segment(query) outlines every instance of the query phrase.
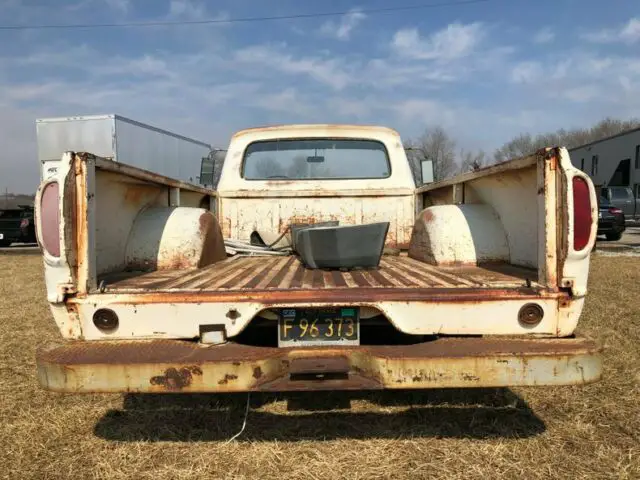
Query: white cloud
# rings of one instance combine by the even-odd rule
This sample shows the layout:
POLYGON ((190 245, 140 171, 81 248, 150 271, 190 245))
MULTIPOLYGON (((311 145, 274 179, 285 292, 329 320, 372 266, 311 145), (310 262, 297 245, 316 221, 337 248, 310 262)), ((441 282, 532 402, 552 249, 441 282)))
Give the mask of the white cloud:
POLYGON ((625 26, 620 33, 620 38, 624 41, 630 43, 634 43, 640 40, 640 18, 631 18, 625 26))
POLYGON ((169 17, 174 19, 193 20, 201 20, 207 17, 208 13, 205 4, 198 1, 186 0, 171 0, 169 6, 169 17))
POLYGON ((366 18, 365 14, 356 9, 354 9, 342 16, 340 20, 336 22, 331 20, 324 23, 320 28, 320 32, 322 35, 340 40, 348 40, 353 30, 366 18))
POLYGON ((481 41, 485 34, 482 24, 477 22, 470 24, 453 23, 426 38, 422 38, 417 28, 408 28, 397 31, 392 39, 392 48, 400 55, 414 59, 427 60, 439 60, 446 61, 465 57, 471 54, 481 41))
POLYGON ((406 121, 417 121, 427 126, 433 125, 450 126, 455 123, 456 115, 453 109, 442 102, 429 99, 419 98, 411 98, 398 103, 394 107, 398 116, 406 121))
POLYGON ((522 90, 522 98, 551 99, 564 102, 566 113, 572 112, 571 104, 580 104, 584 108, 594 111, 601 111, 603 116, 609 115, 621 118, 635 116, 640 108, 640 99, 637 95, 637 90, 640 86, 640 58, 632 56, 601 56, 594 52, 581 50, 577 52, 564 52, 559 59, 548 59, 537 61, 523 61, 513 66, 509 74, 510 81, 522 90))
POLYGON ((538 81, 542 77, 543 71, 542 65, 538 62, 530 61, 525 61, 517 64, 511 69, 510 75, 510 79, 513 83, 520 84, 530 84, 538 81))
POLYGON ((586 40, 596 43, 620 43, 633 44, 640 41, 640 17, 635 17, 630 19, 627 23, 619 28, 615 29, 606 28, 596 32, 584 34, 582 37, 586 40))
POLYGON ((573 102, 579 103, 583 103, 591 101, 597 97, 602 93, 599 88, 593 85, 579 85, 572 87, 568 88, 560 92, 561 97, 565 98, 573 102))
POLYGON ((350 74, 337 58, 307 57, 295 57, 286 51, 286 44, 279 47, 258 45, 238 50, 235 54, 235 59, 247 65, 244 72, 252 72, 259 75, 264 75, 265 69, 295 75, 305 75, 336 90, 342 89, 355 81, 350 74))
POLYGON ((533 42, 537 44, 546 44, 552 42, 555 38, 555 34, 549 27, 545 27, 540 30, 535 34, 533 38, 533 42))
POLYGON ((122 13, 127 13, 129 9, 130 5, 130 4, 129 0, 105 0, 106 3, 109 7, 122 13))
POLYGON ((287 88, 280 92, 261 94, 250 100, 249 105, 259 107, 267 111, 283 114, 294 115, 300 117, 304 117, 313 114, 314 108, 309 102, 309 98, 302 95, 294 88, 287 88))

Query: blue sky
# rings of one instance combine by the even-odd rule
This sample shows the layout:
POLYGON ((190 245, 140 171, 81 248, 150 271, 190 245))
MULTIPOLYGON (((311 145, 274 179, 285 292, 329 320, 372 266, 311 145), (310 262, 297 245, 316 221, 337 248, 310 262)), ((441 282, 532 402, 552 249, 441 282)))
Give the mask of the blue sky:
POLYGON ((623 118, 640 117, 640 2, 615 0, 493 0, 482 3, 369 15, 362 10, 424 3, 429 1, 336 0, 320 2, 236 0, 232 1, 176 0, 0 0, 1 25, 103 23, 221 19, 334 11, 350 12, 342 16, 246 23, 135 28, 0 31, 0 188, 26 192, 34 190, 38 180, 35 140, 35 118, 53 116, 116 113, 225 147, 232 131, 262 124, 327 122, 381 124, 397 128, 404 137, 413 137, 432 126, 441 125, 457 140, 458 148, 492 150, 519 133, 587 126, 605 116, 623 118))

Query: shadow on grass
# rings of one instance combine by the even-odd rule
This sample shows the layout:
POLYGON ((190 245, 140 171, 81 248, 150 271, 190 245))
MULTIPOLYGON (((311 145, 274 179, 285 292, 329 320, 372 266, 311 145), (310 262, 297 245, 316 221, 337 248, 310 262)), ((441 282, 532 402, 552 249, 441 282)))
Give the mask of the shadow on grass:
MULTIPOLYGON (((288 413, 276 413, 262 410, 249 412, 246 430, 237 441, 305 441, 312 440, 420 437, 489 439, 494 438, 523 438, 537 435, 545 431, 545 425, 521 398, 508 389, 463 389, 381 392, 315 392, 268 394, 255 393, 251 395, 251 409, 257 409, 280 400, 286 400, 288 413), (381 408, 370 410, 350 410, 352 401, 364 400, 381 408), (384 411, 384 407, 409 407, 389 413, 384 411)), ((95 425, 95 435, 108 440, 127 441, 225 441, 237 433, 243 422, 247 394, 188 394, 170 395, 126 394, 122 410, 111 410, 95 425)))

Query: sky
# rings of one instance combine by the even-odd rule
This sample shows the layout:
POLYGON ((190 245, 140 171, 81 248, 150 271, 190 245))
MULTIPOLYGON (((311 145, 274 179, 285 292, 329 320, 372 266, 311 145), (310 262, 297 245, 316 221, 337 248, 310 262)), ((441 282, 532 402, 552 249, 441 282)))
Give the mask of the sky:
POLYGON ((39 179, 35 132, 35 118, 115 113, 225 148, 233 131, 253 126, 288 123, 346 123, 386 125, 398 130, 404 138, 416 137, 430 127, 443 126, 456 140, 458 149, 492 151, 517 134, 587 126, 606 116, 621 118, 640 117, 640 1, 634 0, 496 0, 376 14, 367 10, 396 6, 456 2, 452 0, 326 0, 322 2, 235 0, 0 0, 0 25, 89 24, 267 17, 324 12, 347 12, 343 15, 270 21, 171 26, 63 29, 0 30, 0 189, 24 193, 34 192, 39 179))

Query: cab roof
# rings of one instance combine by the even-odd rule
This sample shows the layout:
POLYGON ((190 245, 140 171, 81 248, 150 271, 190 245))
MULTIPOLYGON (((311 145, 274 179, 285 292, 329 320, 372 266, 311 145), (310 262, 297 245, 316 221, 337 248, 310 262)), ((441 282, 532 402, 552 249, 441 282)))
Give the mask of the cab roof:
POLYGON ((399 133, 391 128, 381 126, 369 125, 335 124, 282 124, 284 125, 263 126, 240 130, 233 135, 233 139, 241 136, 263 132, 272 134, 280 132, 284 137, 293 137, 306 134, 319 133, 321 132, 329 134, 334 133, 338 135, 342 132, 349 132, 360 131, 371 134, 375 132, 394 135, 399 137, 399 133))

